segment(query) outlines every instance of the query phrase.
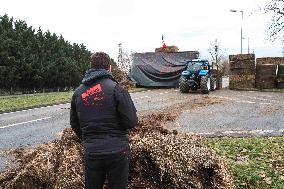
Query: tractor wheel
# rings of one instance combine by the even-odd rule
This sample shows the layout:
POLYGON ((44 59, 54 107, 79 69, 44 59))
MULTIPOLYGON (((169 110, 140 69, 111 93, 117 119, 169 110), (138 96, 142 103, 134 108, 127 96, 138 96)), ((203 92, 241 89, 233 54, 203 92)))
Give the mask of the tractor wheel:
POLYGON ((210 78, 207 76, 202 76, 200 82, 200 88, 202 93, 205 94, 209 94, 210 86, 210 78))
POLYGON ((210 89, 211 91, 215 91, 217 87, 217 82, 215 77, 214 79, 211 75, 210 80, 210 89))
POLYGON ((187 78, 184 77, 180 77, 179 82, 179 90, 183 93, 188 93, 190 88, 187 82, 187 78))

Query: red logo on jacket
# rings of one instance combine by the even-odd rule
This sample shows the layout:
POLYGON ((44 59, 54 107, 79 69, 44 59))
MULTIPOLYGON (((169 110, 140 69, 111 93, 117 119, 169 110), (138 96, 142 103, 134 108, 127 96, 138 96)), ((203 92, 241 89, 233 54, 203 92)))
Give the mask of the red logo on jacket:
POLYGON ((100 84, 98 84, 94 86, 89 89, 83 93, 81 95, 83 101, 85 106, 95 105, 95 101, 101 100, 104 98, 100 95, 102 94, 97 94, 102 92, 102 89, 100 84))

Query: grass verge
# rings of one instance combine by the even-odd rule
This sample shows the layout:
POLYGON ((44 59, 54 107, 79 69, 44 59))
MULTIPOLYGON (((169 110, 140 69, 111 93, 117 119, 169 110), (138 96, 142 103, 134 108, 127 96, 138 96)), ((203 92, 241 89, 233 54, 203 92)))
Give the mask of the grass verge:
POLYGON ((219 154, 226 157, 229 161, 235 178, 235 184, 237 189, 277 189, 284 188, 284 137, 255 137, 251 138, 220 138, 208 139, 204 140, 204 144, 212 148, 219 154))
POLYGON ((71 91, 67 92, 62 92, 46 93, 30 95, 20 95, 6 96, 0 97, 0 113, 3 112, 7 112, 12 111, 25 109, 34 107, 47 106, 45 105, 57 104, 61 103, 70 102, 73 93, 74 92, 71 91))
MULTIPOLYGON (((66 103, 71 101, 71 98, 74 92, 73 91, 70 91, 66 92, 58 92, 48 93, 21 95, 4 96, 0 97, 0 113, 13 111, 26 109, 29 108, 39 107, 49 105, 62 103, 66 103)), ((128 91, 132 93, 136 92, 140 92, 146 90, 145 88, 134 88, 128 91)))

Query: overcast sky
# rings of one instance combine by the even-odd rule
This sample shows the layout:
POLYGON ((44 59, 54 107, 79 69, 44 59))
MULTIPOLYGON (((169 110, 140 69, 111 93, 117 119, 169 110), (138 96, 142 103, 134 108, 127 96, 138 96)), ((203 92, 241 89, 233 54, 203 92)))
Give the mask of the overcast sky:
POLYGON ((248 37, 249 39, 250 52, 254 51, 257 57, 272 56, 281 56, 281 44, 279 40, 272 43, 267 40, 266 29, 269 23, 270 15, 263 15, 259 9, 268 0, 158 0, 59 0, 51 0, 47 1, 33 0, 0 0, 0 15, 7 14, 17 19, 25 20, 28 24, 37 28, 40 26, 44 31, 49 30, 59 35, 62 34, 64 38, 72 43, 84 43, 90 51, 104 51, 110 54, 112 58, 117 59, 118 51, 118 44, 122 43, 123 48, 127 51, 144 52, 152 52, 156 47, 160 47, 162 43, 161 37, 163 33, 167 45, 177 45, 181 51, 192 50, 200 51, 202 58, 207 58, 209 45, 217 38, 225 55, 240 53, 240 28, 243 27, 243 52, 248 53, 248 37), (242 23, 241 12, 230 12, 230 8, 244 11, 244 18, 242 23))

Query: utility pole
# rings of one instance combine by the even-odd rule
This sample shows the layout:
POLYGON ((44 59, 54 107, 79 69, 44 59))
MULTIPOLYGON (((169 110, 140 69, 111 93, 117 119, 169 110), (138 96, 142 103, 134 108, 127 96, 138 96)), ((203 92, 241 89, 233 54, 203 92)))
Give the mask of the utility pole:
POLYGON ((231 9, 230 12, 241 12, 242 19, 241 28, 241 55, 242 53, 243 39, 243 27, 242 29, 243 25, 243 17, 244 11, 242 10, 238 11, 238 10, 231 9))
POLYGON ((240 11, 242 16, 241 30, 241 55, 242 53, 242 48, 243 34, 242 28, 243 22, 243 11, 240 11))
MULTIPOLYGON (((217 70, 218 70, 218 55, 219 49, 217 43, 215 46, 215 62, 217 70)), ((217 41, 216 40, 216 42, 217 42, 217 41)))
POLYGON ((250 51, 249 46, 249 36, 248 39, 248 55, 250 51))

